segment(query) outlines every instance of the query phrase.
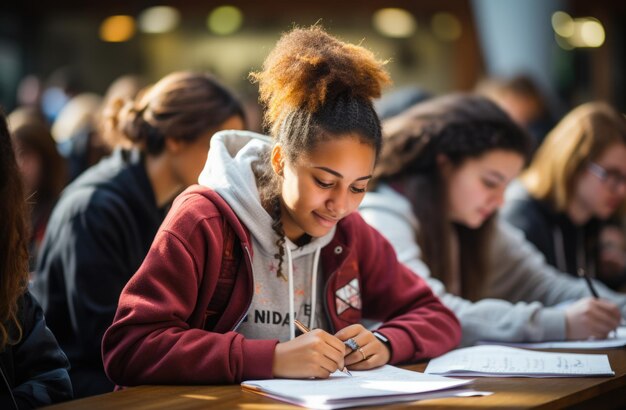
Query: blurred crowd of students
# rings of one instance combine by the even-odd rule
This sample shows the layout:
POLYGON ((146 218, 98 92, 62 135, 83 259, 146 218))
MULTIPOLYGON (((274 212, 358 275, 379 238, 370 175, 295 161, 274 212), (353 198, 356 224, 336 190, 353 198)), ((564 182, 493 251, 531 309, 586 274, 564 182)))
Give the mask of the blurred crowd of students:
POLYGON ((418 87, 404 88, 379 96, 389 79, 382 65, 363 48, 345 45, 318 28, 294 30, 284 35, 253 80, 259 83, 268 137, 247 130, 253 127, 240 99, 212 75, 177 71, 150 85, 136 75, 115 80, 104 97, 61 87, 39 99, 32 78, 24 83, 22 105, 0 122, 2 209, 0 283, 0 360, 6 391, 0 388, 0 404, 25 408, 112 391, 115 385, 237 382, 250 377, 322 377, 345 364, 358 370, 436 356, 452 348, 485 340, 513 342, 605 338, 626 315, 626 244, 623 225, 626 190, 626 118, 606 102, 589 102, 556 119, 536 86, 527 77, 482 82, 474 92, 438 96, 418 87), (248 314, 255 309, 287 313, 281 323, 259 323, 248 314), (318 331, 295 337, 293 318, 307 318, 318 331), (302 354, 322 345, 323 365, 302 354), (580 274, 592 275, 599 298, 594 298, 580 274), (359 349, 343 352, 343 340, 355 340, 359 349), (370 318, 379 328, 363 325, 370 318))

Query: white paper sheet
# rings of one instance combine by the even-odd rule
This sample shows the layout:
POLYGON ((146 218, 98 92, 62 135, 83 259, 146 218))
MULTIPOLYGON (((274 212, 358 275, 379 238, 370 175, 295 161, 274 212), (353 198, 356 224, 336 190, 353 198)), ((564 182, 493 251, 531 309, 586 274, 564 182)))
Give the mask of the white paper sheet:
POLYGON ((472 380, 462 380, 421 373, 386 365, 380 368, 366 371, 351 371, 352 378, 337 371, 328 379, 323 380, 317 379, 296 380, 288 379, 250 380, 242 383, 242 387, 277 399, 312 408, 323 409, 332 409, 373 404, 381 404, 402 401, 410 401, 427 398, 448 397, 460 393, 465 397, 475 395, 486 395, 490 392, 476 392, 468 389, 448 391, 444 391, 467 385, 472 380))
POLYGON ((484 345, 455 350, 430 361, 424 373, 459 376, 506 377, 575 377, 598 376, 614 376, 607 356, 600 354, 581 354, 550 352, 540 352, 504 346, 484 345))
POLYGON ((534 349, 568 348, 575 349, 603 349, 621 347, 626 346, 626 327, 619 327, 609 338, 598 340, 562 341, 537 342, 533 343, 511 343, 503 342, 481 341, 476 344, 483 345, 487 344, 492 345, 496 344, 498 345, 525 348, 534 349))

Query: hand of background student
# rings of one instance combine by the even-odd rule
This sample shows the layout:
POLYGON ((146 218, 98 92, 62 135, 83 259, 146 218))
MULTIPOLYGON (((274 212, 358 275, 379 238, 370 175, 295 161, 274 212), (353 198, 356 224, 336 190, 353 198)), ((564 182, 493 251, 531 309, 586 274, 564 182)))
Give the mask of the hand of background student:
POLYGON ((276 344, 273 362, 273 373, 274 377, 291 378, 328 378, 331 373, 344 368, 344 344, 336 337, 320 329, 316 329, 301 335, 292 340, 276 344))
POLYGON ((368 330, 360 324, 354 324, 342 329, 334 335, 343 342, 353 337, 362 350, 357 350, 353 351, 347 346, 345 346, 345 364, 349 370, 365 370, 375 368, 383 365, 389 362, 390 358, 390 351, 381 341, 376 338, 372 332, 368 330))
POLYGON ((606 338, 610 332, 619 326, 621 318, 620 310, 617 306, 611 302, 605 300, 592 298, 584 298, 569 306, 566 310, 566 327, 567 339, 572 340, 587 339, 591 338, 600 339, 606 338))

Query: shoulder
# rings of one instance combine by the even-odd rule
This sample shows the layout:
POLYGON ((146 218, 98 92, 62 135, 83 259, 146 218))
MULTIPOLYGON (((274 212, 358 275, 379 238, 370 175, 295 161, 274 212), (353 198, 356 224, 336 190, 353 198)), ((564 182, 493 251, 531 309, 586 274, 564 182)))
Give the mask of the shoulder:
POLYGON ((68 219, 75 215, 83 215, 95 211, 117 211, 134 207, 142 208, 144 212, 146 206, 156 207, 153 197, 149 198, 152 194, 151 187, 147 181, 140 182, 131 175, 130 167, 135 165, 114 168, 107 166, 110 161, 106 159, 88 170, 64 190, 55 207, 53 213, 55 218, 68 219))
POLYGON ((338 223, 335 235, 335 239, 343 243, 352 248, 370 248, 375 246, 375 244, 385 240, 381 233, 366 222, 358 212, 353 212, 338 223))
POLYGON ((368 210, 378 210, 386 212, 392 212, 404 215, 412 213, 412 207, 410 202, 404 196, 385 184, 381 184, 373 191, 367 192, 362 202, 359 207, 359 211, 368 210))
POLYGON ((198 228, 208 230, 207 225, 213 230, 223 231, 224 227, 228 226, 234 230, 241 238, 244 234, 244 228, 234 212, 222 197, 212 189, 199 185, 193 185, 187 189, 176 198, 162 225, 161 230, 177 233, 183 237, 190 235, 198 228))
POLYGON ((505 203, 503 208, 528 209, 534 209, 538 207, 539 201, 532 197, 528 191, 524 186, 519 180, 514 180, 507 188, 505 194, 505 203))
POLYGON ((38 322, 44 322, 43 310, 35 298, 31 295, 29 291, 27 291, 18 299, 18 316, 23 335, 28 335, 38 322))
POLYGON ((540 201, 532 197, 519 181, 515 181, 506 191, 505 202, 500 211, 500 215, 512 224, 521 228, 526 228, 527 225, 536 227, 543 221, 547 221, 549 218, 547 206, 540 201))
POLYGON ((376 190, 367 193, 359 207, 359 211, 366 221, 378 229, 394 229, 390 224, 401 222, 410 226, 416 231, 419 224, 417 220, 412 206, 409 200, 404 196, 385 184, 381 184, 376 190))

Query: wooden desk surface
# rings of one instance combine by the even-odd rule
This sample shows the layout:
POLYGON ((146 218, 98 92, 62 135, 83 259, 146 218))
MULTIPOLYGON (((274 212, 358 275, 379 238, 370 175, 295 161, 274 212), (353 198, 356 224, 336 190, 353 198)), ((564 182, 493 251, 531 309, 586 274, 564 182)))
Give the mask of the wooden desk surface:
MULTIPOLYGON (((415 408, 426 409, 436 409, 449 408, 526 409, 593 408, 597 410, 626 408, 626 348, 600 351, 571 351, 581 353, 602 353, 608 355, 612 367, 616 374, 614 377, 586 378, 476 378, 473 387, 477 390, 493 391, 493 395, 485 397, 435 399, 415 402, 384 405, 385 409, 415 408)), ((49 407, 50 410, 71 410, 86 409, 90 410, 126 408, 146 410, 159 409, 182 410, 202 409, 223 410, 236 408, 242 410, 270 410, 296 409, 300 408, 252 393, 242 391, 239 385, 227 385, 225 386, 142 386, 49 407)), ((427 364, 423 363, 403 367, 413 370, 423 371, 427 364)))

